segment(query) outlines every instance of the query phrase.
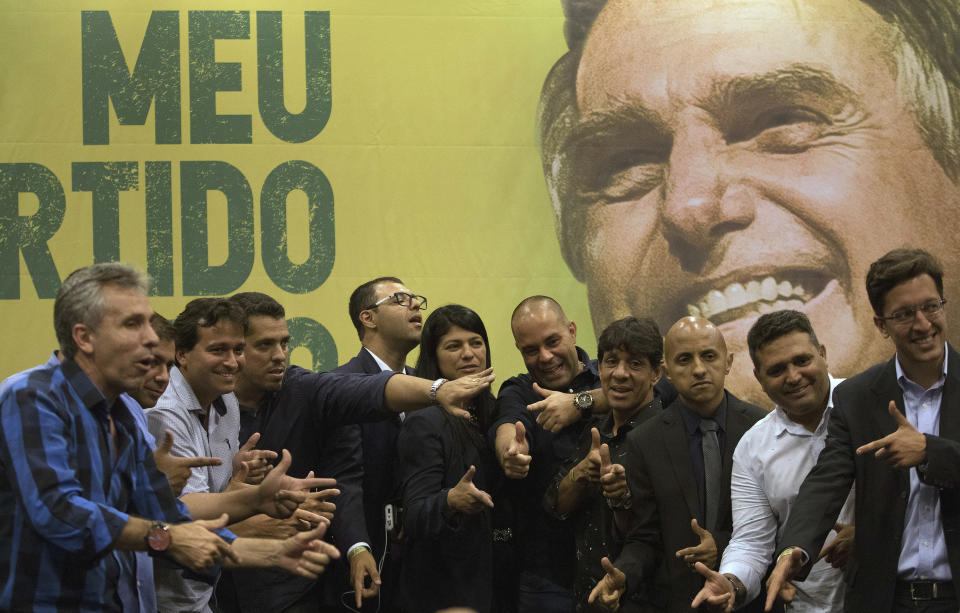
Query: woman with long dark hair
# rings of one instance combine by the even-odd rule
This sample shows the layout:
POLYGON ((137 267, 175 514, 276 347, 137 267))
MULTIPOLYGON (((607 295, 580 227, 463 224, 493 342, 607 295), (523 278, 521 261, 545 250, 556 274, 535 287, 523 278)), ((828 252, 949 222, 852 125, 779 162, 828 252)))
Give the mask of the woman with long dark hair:
MULTIPOLYGON (((491 611, 492 589, 492 540, 491 517, 493 502, 489 492, 497 475, 495 459, 484 437, 494 406, 494 396, 486 393, 477 397, 469 408, 470 418, 452 416, 437 405, 414 413, 406 418, 398 440, 398 448, 404 508, 404 528, 407 536, 400 589, 401 605, 412 613, 431 612, 448 607, 463 606, 485 613, 491 611)), ((420 354, 416 367, 418 376, 429 379, 452 379, 480 372, 490 367, 489 343, 484 325, 475 311, 460 305, 446 305, 432 312, 422 327, 420 354)))

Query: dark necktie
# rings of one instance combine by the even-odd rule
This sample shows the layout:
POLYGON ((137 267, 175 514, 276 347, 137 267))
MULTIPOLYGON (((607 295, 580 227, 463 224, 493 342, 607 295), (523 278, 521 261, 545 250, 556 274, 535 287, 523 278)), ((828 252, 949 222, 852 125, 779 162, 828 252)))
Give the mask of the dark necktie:
POLYGON ((717 434, 718 424, 712 419, 701 419, 700 426, 702 437, 702 451, 704 463, 705 485, 706 498, 705 502, 706 524, 705 528, 711 531, 715 530, 721 497, 722 479, 722 463, 717 434))

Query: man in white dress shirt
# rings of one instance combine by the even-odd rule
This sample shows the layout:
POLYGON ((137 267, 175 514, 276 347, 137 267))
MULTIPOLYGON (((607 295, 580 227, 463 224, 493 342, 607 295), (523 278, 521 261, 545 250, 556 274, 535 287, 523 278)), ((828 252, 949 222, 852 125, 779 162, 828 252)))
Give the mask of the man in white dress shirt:
MULTIPOLYGON (((742 438, 734 454, 731 482, 733 534, 717 573, 698 563, 696 569, 708 579, 694 601, 694 607, 704 602, 720 610, 728 611, 753 601, 760 592, 761 584, 774 555, 776 541, 786 522, 802 482, 815 463, 825 442, 833 388, 839 381, 828 374, 825 346, 819 343, 807 317, 799 311, 784 310, 762 315, 749 331, 747 339, 756 377, 765 392, 776 404, 774 411, 753 426, 742 438)), ((838 519, 839 537, 829 541, 806 581, 781 591, 781 599, 791 602, 790 611, 813 613, 843 610, 842 570, 852 541, 853 496, 852 491, 838 519)))

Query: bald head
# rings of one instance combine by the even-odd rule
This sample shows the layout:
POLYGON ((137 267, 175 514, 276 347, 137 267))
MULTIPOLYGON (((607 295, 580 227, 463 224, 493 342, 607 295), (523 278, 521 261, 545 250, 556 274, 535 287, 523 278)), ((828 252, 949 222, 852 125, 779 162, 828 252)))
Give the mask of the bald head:
POLYGON ((520 302, 514 310, 511 319, 511 328, 516 337, 517 323, 526 318, 531 317, 542 318, 546 315, 550 315, 564 325, 568 323, 567 318, 561 306, 552 297, 541 295, 537 295, 526 298, 520 302))
POLYGON ((720 331, 706 319, 686 316, 674 324, 667 333, 664 343, 665 366, 667 376, 676 388, 681 399, 685 404, 703 417, 712 417, 723 399, 725 378, 729 372, 733 357, 727 350, 726 343, 720 331))
POLYGON ((723 353, 726 353, 726 343, 724 338, 719 330, 715 325, 705 318, 689 316, 678 320, 668 331, 664 340, 664 347, 665 353, 669 354, 669 346, 671 339, 688 338, 692 335, 702 335, 705 339, 709 336, 714 338, 721 348, 723 353))
POLYGON ((558 390, 567 388, 583 366, 579 362, 576 346, 576 325, 568 320, 559 304, 548 296, 532 296, 521 302, 515 309, 511 319, 511 326, 517 347, 531 376, 542 386, 548 389, 558 390))

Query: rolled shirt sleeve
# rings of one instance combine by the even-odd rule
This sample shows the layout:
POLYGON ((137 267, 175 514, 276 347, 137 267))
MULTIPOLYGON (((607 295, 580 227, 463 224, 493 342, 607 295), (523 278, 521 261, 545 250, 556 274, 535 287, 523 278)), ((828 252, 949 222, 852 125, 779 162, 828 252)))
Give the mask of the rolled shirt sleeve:
POLYGON ((724 552, 719 572, 733 574, 743 583, 747 591, 745 602, 750 602, 759 594, 761 583, 774 553, 778 527, 778 520, 762 486, 762 475, 756 472, 761 466, 753 461, 751 443, 745 437, 734 452, 731 479, 731 499, 733 518, 733 536, 724 552))

